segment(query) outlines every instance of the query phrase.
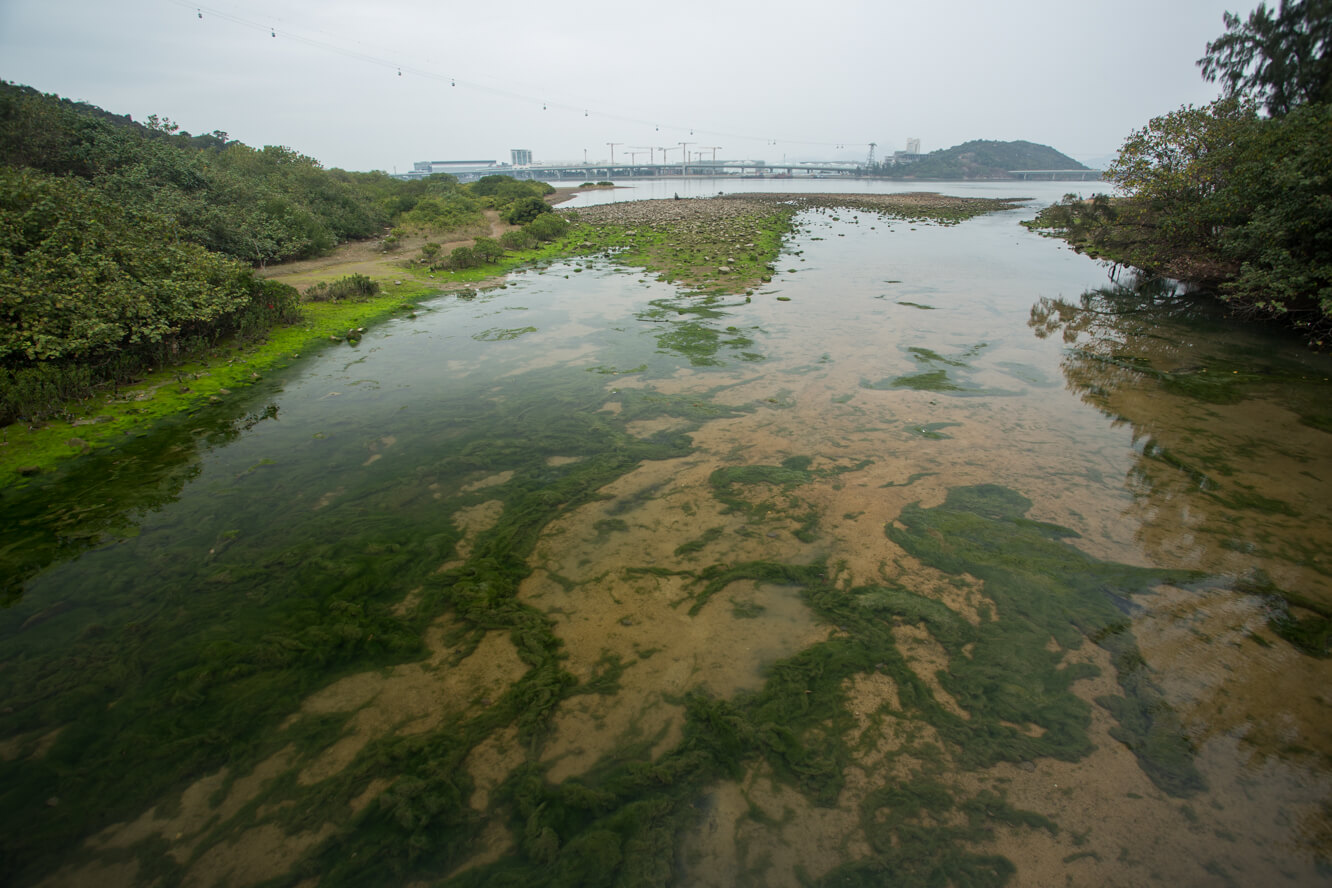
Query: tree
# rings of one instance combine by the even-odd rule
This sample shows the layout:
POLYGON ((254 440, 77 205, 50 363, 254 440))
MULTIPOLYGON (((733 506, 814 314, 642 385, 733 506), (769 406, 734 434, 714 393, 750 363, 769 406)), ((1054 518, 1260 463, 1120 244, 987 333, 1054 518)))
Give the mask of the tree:
POLYGON ((1285 316, 1290 324, 1309 331, 1310 336, 1325 340, 1332 316, 1332 104, 1311 104, 1297 107, 1280 119, 1259 121, 1240 145, 1227 190, 1232 208, 1243 223, 1228 227, 1219 238, 1222 253, 1240 266, 1239 274, 1221 288, 1224 298, 1268 313, 1285 316))
POLYGON ((542 214, 554 212, 551 207, 543 198, 530 196, 520 198, 513 203, 501 214, 504 221, 510 224, 520 225, 530 222, 542 214))
POLYGON ((1281 0, 1275 15, 1263 2, 1244 21, 1229 11, 1223 16, 1227 32, 1207 46, 1207 54, 1197 62, 1208 82, 1223 81, 1227 97, 1251 96, 1262 103, 1270 115, 1279 116, 1302 104, 1332 102, 1332 0, 1281 0))
POLYGON ((1202 108, 1188 106, 1150 121, 1147 126, 1130 135, 1105 173, 1107 178, 1136 200, 1136 209, 1148 217, 1161 237, 1160 247, 1172 252, 1179 249, 1213 249, 1216 235, 1226 226, 1237 222, 1234 196, 1227 189, 1237 157, 1247 143, 1245 136, 1257 119, 1253 105, 1236 99, 1222 99, 1202 108))

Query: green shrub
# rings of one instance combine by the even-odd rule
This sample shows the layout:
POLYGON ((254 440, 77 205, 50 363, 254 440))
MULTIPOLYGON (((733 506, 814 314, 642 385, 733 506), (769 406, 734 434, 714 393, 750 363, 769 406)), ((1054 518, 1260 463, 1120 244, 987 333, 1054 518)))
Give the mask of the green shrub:
POLYGON ((500 245, 507 250, 516 251, 529 249, 537 244, 537 240, 527 228, 519 228, 504 233, 499 240, 500 245))
POLYGON ((524 224, 530 222, 541 215, 553 212, 551 206, 543 199, 539 197, 524 197, 512 203, 501 215, 502 219, 510 224, 524 224))
POLYGON ((479 264, 491 264, 499 260, 504 255, 504 248, 494 239, 486 237, 477 237, 472 247, 472 250, 477 259, 479 264))
POLYGON ((552 241, 564 235, 568 229, 569 225, 568 221, 558 214, 554 213, 546 213, 539 216, 524 226, 524 230, 540 242, 552 241))
POLYGON ((178 242, 171 225, 150 217, 135 217, 87 183, 72 177, 54 177, 31 170, 0 170, 0 213, 7 221, 0 229, 0 363, 12 367, 44 361, 93 361, 120 351, 143 353, 160 345, 173 347, 189 337, 215 333, 248 306, 254 285, 252 275, 240 264, 194 244, 178 242))
POLYGON ((444 261, 436 266, 450 270, 460 270, 472 268, 481 264, 475 252, 470 247, 462 246, 454 249, 444 261))
POLYGON ((307 301, 322 302, 328 301, 335 302, 346 299, 359 300, 367 299, 380 294, 380 284, 365 275, 353 274, 331 282, 319 282, 306 289, 304 297, 307 301))
POLYGON ((452 231, 484 223, 485 219, 480 203, 465 193, 458 191, 453 193, 439 194, 429 194, 420 198, 411 210, 398 217, 401 224, 442 232, 452 231))

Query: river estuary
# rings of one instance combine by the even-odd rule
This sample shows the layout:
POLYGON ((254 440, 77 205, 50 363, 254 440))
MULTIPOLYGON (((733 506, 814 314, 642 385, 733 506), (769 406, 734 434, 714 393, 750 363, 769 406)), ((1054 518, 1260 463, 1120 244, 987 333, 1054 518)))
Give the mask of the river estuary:
MULTIPOLYGON (((833 209, 803 212, 770 281, 748 297, 696 297, 600 256, 529 269, 470 299, 443 295, 363 336, 298 357, 229 399, 0 498, 7 595, 0 616, 0 883, 20 885, 1017 885, 1312 885, 1332 882, 1332 365, 1291 338, 1225 319, 1174 285, 1113 270, 1019 226, 1040 204, 1093 183, 930 184, 965 196, 1037 196, 1032 206, 942 226, 833 209)), ((737 182, 662 182, 586 195, 571 203, 713 194, 737 182)), ((835 192, 846 182, 740 182, 746 190, 835 192)))

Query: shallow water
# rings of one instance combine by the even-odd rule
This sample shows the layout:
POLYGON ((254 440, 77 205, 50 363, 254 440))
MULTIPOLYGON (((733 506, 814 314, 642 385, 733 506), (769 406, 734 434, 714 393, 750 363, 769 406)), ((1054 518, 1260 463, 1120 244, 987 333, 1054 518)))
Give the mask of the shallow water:
MULTIPOLYGON (((1099 181, 1042 181, 980 180, 960 181, 871 179, 846 177, 821 178, 807 177, 750 179, 736 176, 714 177, 691 176, 617 180, 614 188, 583 191, 561 204, 561 208, 575 208, 613 202, 657 199, 704 198, 722 194, 762 192, 773 193, 873 193, 879 194, 933 192, 956 196, 1004 199, 1016 197, 1030 197, 1038 207, 1058 202, 1065 194, 1073 193, 1085 196, 1113 190, 1112 183, 1099 181)), ((567 187, 569 182, 553 182, 554 185, 567 187)))
POLYGON ((294 362, 247 392, 42 486, 4 493, 4 556, 13 602, 0 615, 0 806, 5 818, 4 880, 18 884, 435 884, 882 884, 1322 884, 1332 855, 1332 724, 1324 615, 1332 608, 1332 363, 1251 326, 1223 322, 1170 286, 1110 281, 1108 269, 1017 226, 1021 210, 940 228, 827 210, 805 215, 774 279, 750 300, 688 298, 636 271, 589 260, 529 271, 470 302, 443 296, 422 313, 294 362))

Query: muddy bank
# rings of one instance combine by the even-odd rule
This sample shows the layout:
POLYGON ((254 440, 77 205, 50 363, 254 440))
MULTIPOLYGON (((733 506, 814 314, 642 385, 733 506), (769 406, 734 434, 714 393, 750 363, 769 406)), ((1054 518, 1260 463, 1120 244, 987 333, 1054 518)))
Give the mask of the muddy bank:
POLYGON ((926 218, 940 221, 955 220, 1016 207, 1022 204, 1027 198, 997 199, 956 197, 927 192, 890 194, 788 193, 757 193, 722 195, 707 199, 649 200, 605 204, 568 211, 580 221, 595 224, 660 224, 676 222, 705 222, 729 220, 742 216, 771 213, 775 205, 798 209, 827 208, 855 209, 906 218, 926 218))

